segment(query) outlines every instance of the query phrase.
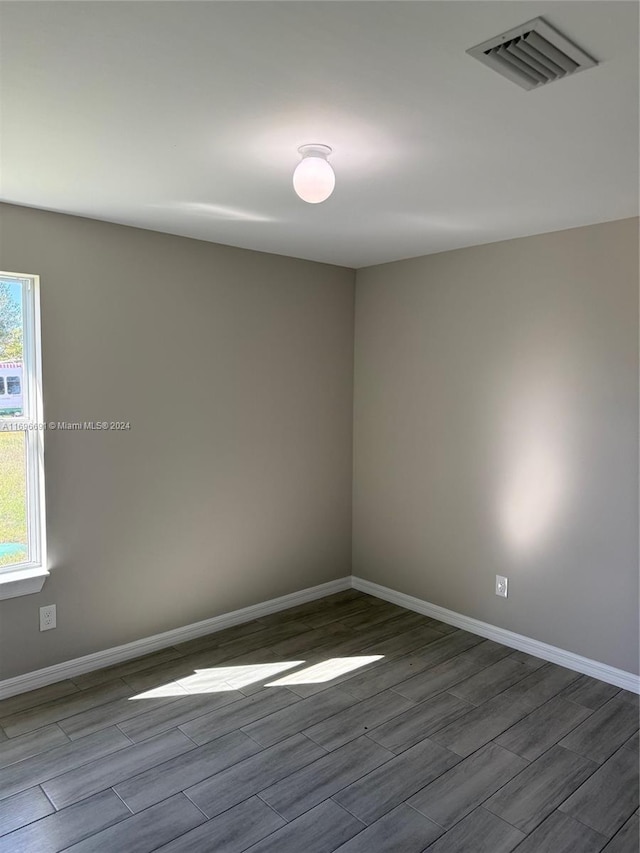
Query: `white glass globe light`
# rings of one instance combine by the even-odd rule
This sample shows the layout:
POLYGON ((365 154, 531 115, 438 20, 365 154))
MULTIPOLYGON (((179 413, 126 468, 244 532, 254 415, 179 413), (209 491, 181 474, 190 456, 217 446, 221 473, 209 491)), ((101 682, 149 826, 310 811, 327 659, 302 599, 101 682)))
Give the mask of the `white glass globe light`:
POLYGON ((315 204, 325 201, 333 192, 335 185, 335 174, 327 159, 331 151, 330 146, 319 145, 304 145, 298 149, 303 158, 296 168, 293 175, 293 182, 294 190, 301 199, 308 203, 315 204))

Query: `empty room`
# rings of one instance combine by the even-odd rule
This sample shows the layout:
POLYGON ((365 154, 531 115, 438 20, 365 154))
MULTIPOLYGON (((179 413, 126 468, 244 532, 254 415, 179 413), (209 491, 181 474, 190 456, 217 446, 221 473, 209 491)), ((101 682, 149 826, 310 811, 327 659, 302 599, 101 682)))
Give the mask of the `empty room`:
POLYGON ((639 11, 637 0, 95 0, 0 1, 0 853, 639 853, 639 11))

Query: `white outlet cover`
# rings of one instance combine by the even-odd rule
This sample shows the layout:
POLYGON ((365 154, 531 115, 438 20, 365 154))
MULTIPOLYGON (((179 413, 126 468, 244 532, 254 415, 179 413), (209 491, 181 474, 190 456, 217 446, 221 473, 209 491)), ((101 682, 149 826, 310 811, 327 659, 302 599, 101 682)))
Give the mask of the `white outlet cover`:
POLYGON ((49 605, 40 608, 39 612, 40 616, 40 631, 50 630, 56 628, 56 605, 49 605))
POLYGON ((496 575, 496 580, 495 591, 496 595, 501 597, 508 598, 508 578, 503 576, 496 575))

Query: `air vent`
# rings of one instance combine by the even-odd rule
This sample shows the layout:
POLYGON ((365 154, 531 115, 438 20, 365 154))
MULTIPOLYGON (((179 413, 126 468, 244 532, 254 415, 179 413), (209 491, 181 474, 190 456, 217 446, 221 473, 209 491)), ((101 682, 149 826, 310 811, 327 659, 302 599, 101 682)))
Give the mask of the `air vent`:
POLYGON ((474 47, 466 52, 525 89, 531 90, 598 64, 596 61, 541 18, 537 18, 474 47))

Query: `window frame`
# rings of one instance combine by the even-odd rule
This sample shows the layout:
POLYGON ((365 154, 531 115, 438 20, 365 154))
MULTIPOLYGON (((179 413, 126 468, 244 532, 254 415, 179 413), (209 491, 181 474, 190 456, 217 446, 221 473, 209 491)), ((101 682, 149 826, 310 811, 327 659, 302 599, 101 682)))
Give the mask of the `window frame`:
POLYGON ((12 431, 25 432, 26 499, 28 555, 26 561, 0 566, 0 599, 40 591, 48 573, 47 566, 44 473, 44 433, 42 387, 41 321, 40 306, 40 278, 36 275, 1 271, 0 276, 2 280, 21 284, 23 332, 22 383, 22 416, 9 416, 0 418, 0 427, 7 422, 12 431), (16 587, 10 590, 4 587, 13 582, 16 587))

